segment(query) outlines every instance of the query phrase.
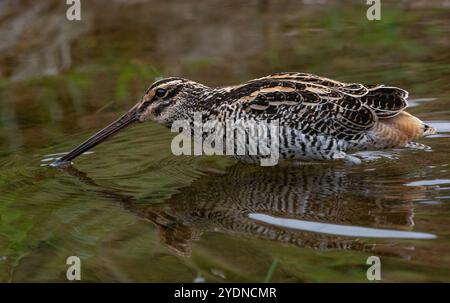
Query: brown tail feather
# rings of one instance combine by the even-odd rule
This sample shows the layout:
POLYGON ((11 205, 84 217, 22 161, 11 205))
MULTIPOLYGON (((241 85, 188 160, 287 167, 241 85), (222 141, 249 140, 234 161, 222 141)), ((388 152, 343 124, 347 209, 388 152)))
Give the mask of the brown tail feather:
POLYGON ((432 127, 424 123, 416 117, 402 110, 397 116, 385 119, 380 119, 374 129, 377 139, 390 147, 403 146, 409 142, 428 135, 436 133, 436 130, 432 127))

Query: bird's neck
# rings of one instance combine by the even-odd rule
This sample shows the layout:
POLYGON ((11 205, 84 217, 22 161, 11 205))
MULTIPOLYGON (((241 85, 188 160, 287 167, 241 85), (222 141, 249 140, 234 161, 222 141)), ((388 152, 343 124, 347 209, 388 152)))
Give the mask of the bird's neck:
POLYGON ((201 113, 206 114, 212 112, 217 106, 220 99, 221 92, 220 89, 209 87, 201 84, 190 90, 188 95, 185 98, 182 111, 185 113, 185 117, 188 118, 193 117, 193 115, 197 113, 201 113))

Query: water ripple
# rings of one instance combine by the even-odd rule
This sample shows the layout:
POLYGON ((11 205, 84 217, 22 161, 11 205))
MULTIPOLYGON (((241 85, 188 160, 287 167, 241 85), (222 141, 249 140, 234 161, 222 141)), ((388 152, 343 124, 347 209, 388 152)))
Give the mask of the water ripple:
POLYGON ((382 229, 345 225, 314 222, 296 219, 277 217, 259 213, 249 213, 249 218, 254 220, 281 227, 298 230, 343 236, 371 238, 389 238, 412 239, 437 239, 436 235, 428 233, 417 232, 401 231, 386 229, 382 229))

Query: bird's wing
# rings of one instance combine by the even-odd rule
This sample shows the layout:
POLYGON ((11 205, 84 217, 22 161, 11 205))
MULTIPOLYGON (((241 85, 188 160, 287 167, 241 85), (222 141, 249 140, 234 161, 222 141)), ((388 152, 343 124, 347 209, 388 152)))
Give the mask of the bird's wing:
POLYGON ((341 92, 345 95, 357 98, 374 110, 376 114, 379 118, 389 118, 395 116, 407 107, 408 92, 400 88, 396 87, 381 85, 373 85, 367 86, 357 83, 346 83, 308 73, 285 72, 283 73, 277 73, 261 78, 249 81, 249 82, 253 82, 261 80, 275 80, 290 81, 321 86, 326 87, 341 92))
POLYGON ((405 109, 407 105, 408 92, 402 89, 395 87, 380 85, 374 86, 368 86, 368 93, 361 97, 361 102, 371 107, 379 118, 389 118, 395 116, 405 109))
POLYGON ((263 80, 271 80, 290 81, 303 83, 312 85, 316 85, 336 90, 348 95, 355 97, 359 97, 363 96, 368 93, 368 88, 361 84, 357 83, 348 83, 342 82, 308 73, 288 72, 281 73, 276 73, 268 76, 253 80, 249 81, 249 83, 258 81, 263 80))
POLYGON ((400 88, 381 85, 364 86, 358 83, 346 83, 306 73, 279 73, 249 81, 242 85, 237 86, 228 91, 228 100, 233 100, 234 105, 240 108, 250 117, 260 120, 270 120, 279 119, 282 124, 307 132, 327 134, 342 138, 352 139, 356 136, 372 128, 378 119, 390 118, 401 112, 407 105, 408 92, 400 88))
POLYGON ((351 84, 347 85, 336 81, 330 83, 324 82, 318 83, 319 79, 308 78, 308 81, 302 81, 299 77, 303 77, 301 73, 296 79, 279 77, 269 77, 250 81, 229 91, 228 99, 233 100, 232 105, 239 108, 249 117, 258 120, 270 120, 279 119, 281 124, 298 129, 306 133, 319 133, 332 135, 341 138, 351 139, 373 127, 378 118, 374 111, 359 99, 368 93, 368 89, 361 85, 351 84))

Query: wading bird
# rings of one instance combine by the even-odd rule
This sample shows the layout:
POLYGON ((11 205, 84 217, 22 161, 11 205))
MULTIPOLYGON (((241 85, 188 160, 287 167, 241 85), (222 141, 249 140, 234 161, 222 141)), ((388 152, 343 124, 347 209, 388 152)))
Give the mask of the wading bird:
POLYGON ((202 119, 223 121, 227 119, 261 121, 279 120, 279 159, 318 160, 334 160, 341 159, 353 162, 358 162, 357 158, 348 154, 353 151, 384 149, 398 147, 416 146, 413 140, 435 133, 435 129, 425 124, 419 119, 404 111, 407 105, 408 92, 400 88, 383 85, 365 85, 354 83, 345 83, 311 74, 290 72, 278 73, 249 81, 239 85, 213 88, 183 78, 167 78, 156 81, 149 87, 140 101, 121 117, 91 137, 55 162, 55 164, 68 162, 126 127, 138 122, 153 120, 170 128, 175 120, 192 120, 194 113, 202 113, 202 119))

